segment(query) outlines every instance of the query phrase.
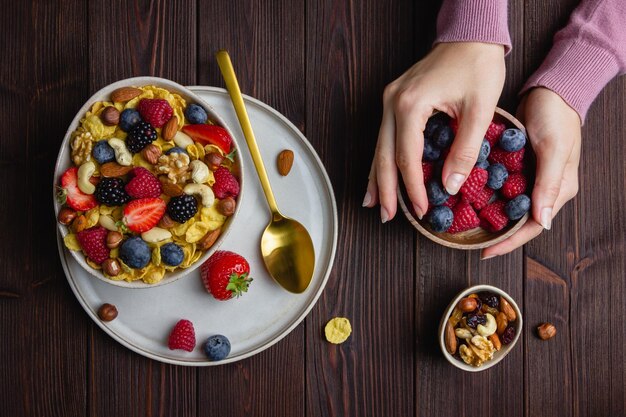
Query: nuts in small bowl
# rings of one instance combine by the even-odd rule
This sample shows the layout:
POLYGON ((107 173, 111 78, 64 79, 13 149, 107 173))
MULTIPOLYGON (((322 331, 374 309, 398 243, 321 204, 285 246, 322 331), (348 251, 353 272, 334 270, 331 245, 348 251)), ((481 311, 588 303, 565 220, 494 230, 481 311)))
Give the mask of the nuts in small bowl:
POLYGON ((440 112, 433 114, 429 120, 424 133, 425 140, 422 164, 424 180, 429 200, 429 209, 422 219, 418 219, 402 182, 398 188, 398 199, 405 216, 418 231, 431 240, 445 246, 458 249, 479 249, 491 246, 508 238, 523 226, 529 216, 530 198, 534 181, 535 157, 524 127, 517 119, 504 110, 496 108, 492 121, 483 141, 477 162, 468 178, 456 195, 449 195, 442 183, 441 172, 445 158, 454 140, 458 126, 457 121, 440 112))
POLYGON ((476 372, 487 369, 495 365, 505 357, 512 349, 520 336, 523 322, 519 308, 510 296, 498 288, 488 285, 477 285, 464 290, 456 296, 447 308, 441 320, 439 328, 439 344, 446 359, 453 365, 465 371, 476 372))

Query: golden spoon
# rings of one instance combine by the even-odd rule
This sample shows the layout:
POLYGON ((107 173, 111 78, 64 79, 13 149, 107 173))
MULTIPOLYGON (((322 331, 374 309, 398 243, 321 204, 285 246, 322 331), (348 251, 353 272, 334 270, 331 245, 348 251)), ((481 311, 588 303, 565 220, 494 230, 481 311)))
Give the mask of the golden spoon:
POLYGON ((238 118, 271 212, 271 219, 262 236, 261 247, 264 262, 271 276, 285 289, 294 293, 301 293, 306 290, 312 278, 315 261, 315 254, 311 238, 305 227, 298 222, 281 214, 277 206, 245 106, 231 60, 227 51, 221 50, 215 55, 238 118))

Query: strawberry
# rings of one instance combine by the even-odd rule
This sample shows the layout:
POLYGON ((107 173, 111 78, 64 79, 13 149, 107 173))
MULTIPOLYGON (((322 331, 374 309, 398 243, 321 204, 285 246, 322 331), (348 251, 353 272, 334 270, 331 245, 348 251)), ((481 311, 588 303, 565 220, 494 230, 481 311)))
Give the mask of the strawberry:
POLYGON ((168 346, 170 350, 180 349, 189 352, 193 351, 196 344, 195 331, 192 323, 188 320, 183 319, 179 320, 171 332, 168 339, 168 346))
POLYGON ((480 221, 476 213, 472 207, 467 202, 462 200, 452 209, 454 215, 454 219, 451 226, 447 231, 449 233, 456 233, 473 229, 479 226, 480 221))
POLYGON ((143 120, 151 124, 153 127, 158 128, 162 127, 172 116, 173 110, 167 100, 163 99, 143 99, 138 103, 137 108, 143 120))
POLYGON ((524 167, 524 158, 525 148, 523 148, 518 151, 514 152, 508 152, 499 147, 493 147, 488 159, 490 163, 499 163, 504 165, 509 173, 521 172, 524 167))
POLYGON ((252 280, 249 276, 250 268, 248 263, 245 258, 233 252, 227 251, 217 251, 201 266, 201 276, 206 290, 219 300, 228 300, 232 298, 239 297, 243 292, 247 292, 249 285, 252 280))
POLYGON ((166 202, 159 198, 144 198, 130 201, 124 209, 124 222, 128 229, 136 233, 142 233, 151 229, 156 226, 163 216, 166 210, 166 202))
POLYGON ((101 226, 95 226, 77 233, 76 237, 83 251, 88 258, 97 264, 101 264, 110 257, 110 251, 106 244, 108 230, 101 226))
POLYGON ((182 131, 191 137, 195 141, 204 144, 211 144, 220 148, 225 154, 229 154, 231 149, 232 139, 227 130, 220 126, 204 124, 195 124, 191 125, 185 125, 182 129, 182 131))
POLYGON ((527 187, 527 181, 524 175, 520 173, 515 173, 510 175, 501 188, 501 192, 504 197, 508 199, 512 199, 525 192, 527 187))
POLYGON ((218 199, 222 199, 226 197, 231 197, 235 198, 238 196, 240 189, 238 181, 228 169, 222 166, 220 166, 214 173, 215 182, 212 188, 215 195, 218 199))
POLYGON ((469 203, 473 202, 477 196, 483 189, 488 179, 488 172, 484 169, 478 167, 474 167, 470 173, 466 181, 461 187, 459 191, 462 195, 464 200, 469 203))
POLYGON ((497 200, 482 209, 479 214, 479 218, 481 219, 481 226, 486 229, 492 232, 496 232, 504 229, 507 225, 509 220, 504 209, 506 202, 501 200, 497 200))
POLYGON ((136 167, 131 171, 132 179, 126 184, 125 189, 126 193, 132 198, 148 198, 150 197, 155 198, 160 196, 162 190, 160 181, 147 169, 142 167, 136 167))
POLYGON ((479 211, 483 208, 489 203, 495 192, 489 187, 485 186, 476 196, 473 202, 471 203, 475 210, 479 211))
POLYGON ((78 188, 77 179, 78 167, 71 167, 64 172, 61 177, 61 187, 59 187, 58 198, 61 204, 66 204, 75 211, 86 211, 96 207, 98 203, 94 196, 94 195, 85 194, 78 188))
POLYGON ((506 127, 503 123, 499 123, 492 121, 489 126, 487 131, 484 137, 488 141, 492 148, 494 147, 501 137, 506 127))
POLYGON ((422 162, 423 177, 424 183, 425 184, 429 182, 432 177, 434 168, 433 163, 429 162, 422 162))

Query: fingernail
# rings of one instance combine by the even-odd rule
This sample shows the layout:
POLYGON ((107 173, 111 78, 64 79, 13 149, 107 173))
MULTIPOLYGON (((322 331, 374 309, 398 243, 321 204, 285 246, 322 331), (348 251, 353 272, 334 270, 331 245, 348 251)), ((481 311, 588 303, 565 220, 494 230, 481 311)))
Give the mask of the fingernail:
POLYGON ((540 219, 541 221, 541 225, 545 228, 543 229, 549 230, 551 229, 552 215, 552 208, 548 207, 546 207, 541 210, 540 219))
POLYGON ((418 218, 418 219, 422 220, 423 216, 423 213, 419 206, 414 204, 413 207, 416 214, 418 218))
POLYGON ((389 220, 389 216, 388 213, 385 208, 381 206, 381 220, 383 224, 387 222, 389 220))
POLYGON ((481 261, 487 260, 495 257, 499 255, 497 255, 493 254, 495 255, 490 255, 485 257, 481 257, 481 261))
POLYGON ((462 174, 458 173, 452 173, 448 178, 446 186, 446 190, 449 194, 453 195, 457 194, 465 178, 466 177, 462 174))
POLYGON ((372 198, 371 199, 371 194, 367 191, 364 198, 362 205, 364 207, 368 207, 371 202, 372 198))

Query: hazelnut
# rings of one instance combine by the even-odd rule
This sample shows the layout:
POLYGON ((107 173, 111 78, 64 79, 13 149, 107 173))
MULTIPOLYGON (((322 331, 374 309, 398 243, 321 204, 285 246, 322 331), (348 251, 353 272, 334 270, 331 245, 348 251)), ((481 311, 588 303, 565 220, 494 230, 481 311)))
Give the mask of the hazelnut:
POLYGON ((478 303, 476 299, 477 298, 473 298, 468 297, 461 299, 458 303, 458 307, 461 311, 466 313, 474 311, 478 307, 478 303))
POLYGON ((111 321, 115 319, 118 315, 118 311, 116 307, 114 305, 107 303, 105 303, 99 308, 98 313, 99 318, 104 321, 111 321))
POLYGON ((545 340, 547 340, 555 336, 557 331, 555 326, 553 324, 549 323, 543 323, 537 327, 537 333, 540 339, 545 340))
POLYGON ((109 126, 113 126, 119 124, 120 112, 113 106, 108 106, 102 111, 101 115, 101 119, 104 124, 109 126))
POLYGON ((142 155, 145 160, 149 163, 154 165, 158 163, 158 159, 161 155, 161 149, 157 146, 153 144, 150 144, 144 148, 141 152, 142 155))
POLYGON ((168 214, 164 214, 157 226, 164 229, 168 229, 176 225, 175 224, 175 223, 168 214))
POLYGON ((236 201, 231 197, 227 197, 218 201, 217 208, 218 212, 225 216, 231 216, 234 214, 236 205, 236 201))
POLYGON ((58 216, 58 222, 64 225, 68 225, 71 224, 74 219, 76 218, 77 214, 74 210, 70 209, 71 208, 64 207, 59 211, 58 216))
POLYGON ((115 259, 110 258, 106 260, 101 265, 104 273, 109 276, 114 277, 118 275, 121 271, 121 267, 119 261, 115 259))
POLYGON ((224 159, 224 157, 218 153, 214 152, 211 152, 205 156, 205 162, 211 171, 214 171, 218 169, 222 163, 224 159))
POLYGON ((98 176, 92 176, 89 178, 89 182, 94 185, 98 185, 98 182, 99 184, 101 178, 98 176))
POLYGON ((119 246, 123 239, 123 235, 119 232, 115 231, 109 231, 107 235, 106 244, 109 249, 113 249, 119 246))
POLYGON ((82 231, 86 228, 87 224, 87 220, 85 216, 83 215, 79 215, 81 216, 76 217, 72 223, 72 229, 74 233, 78 233, 82 231))

